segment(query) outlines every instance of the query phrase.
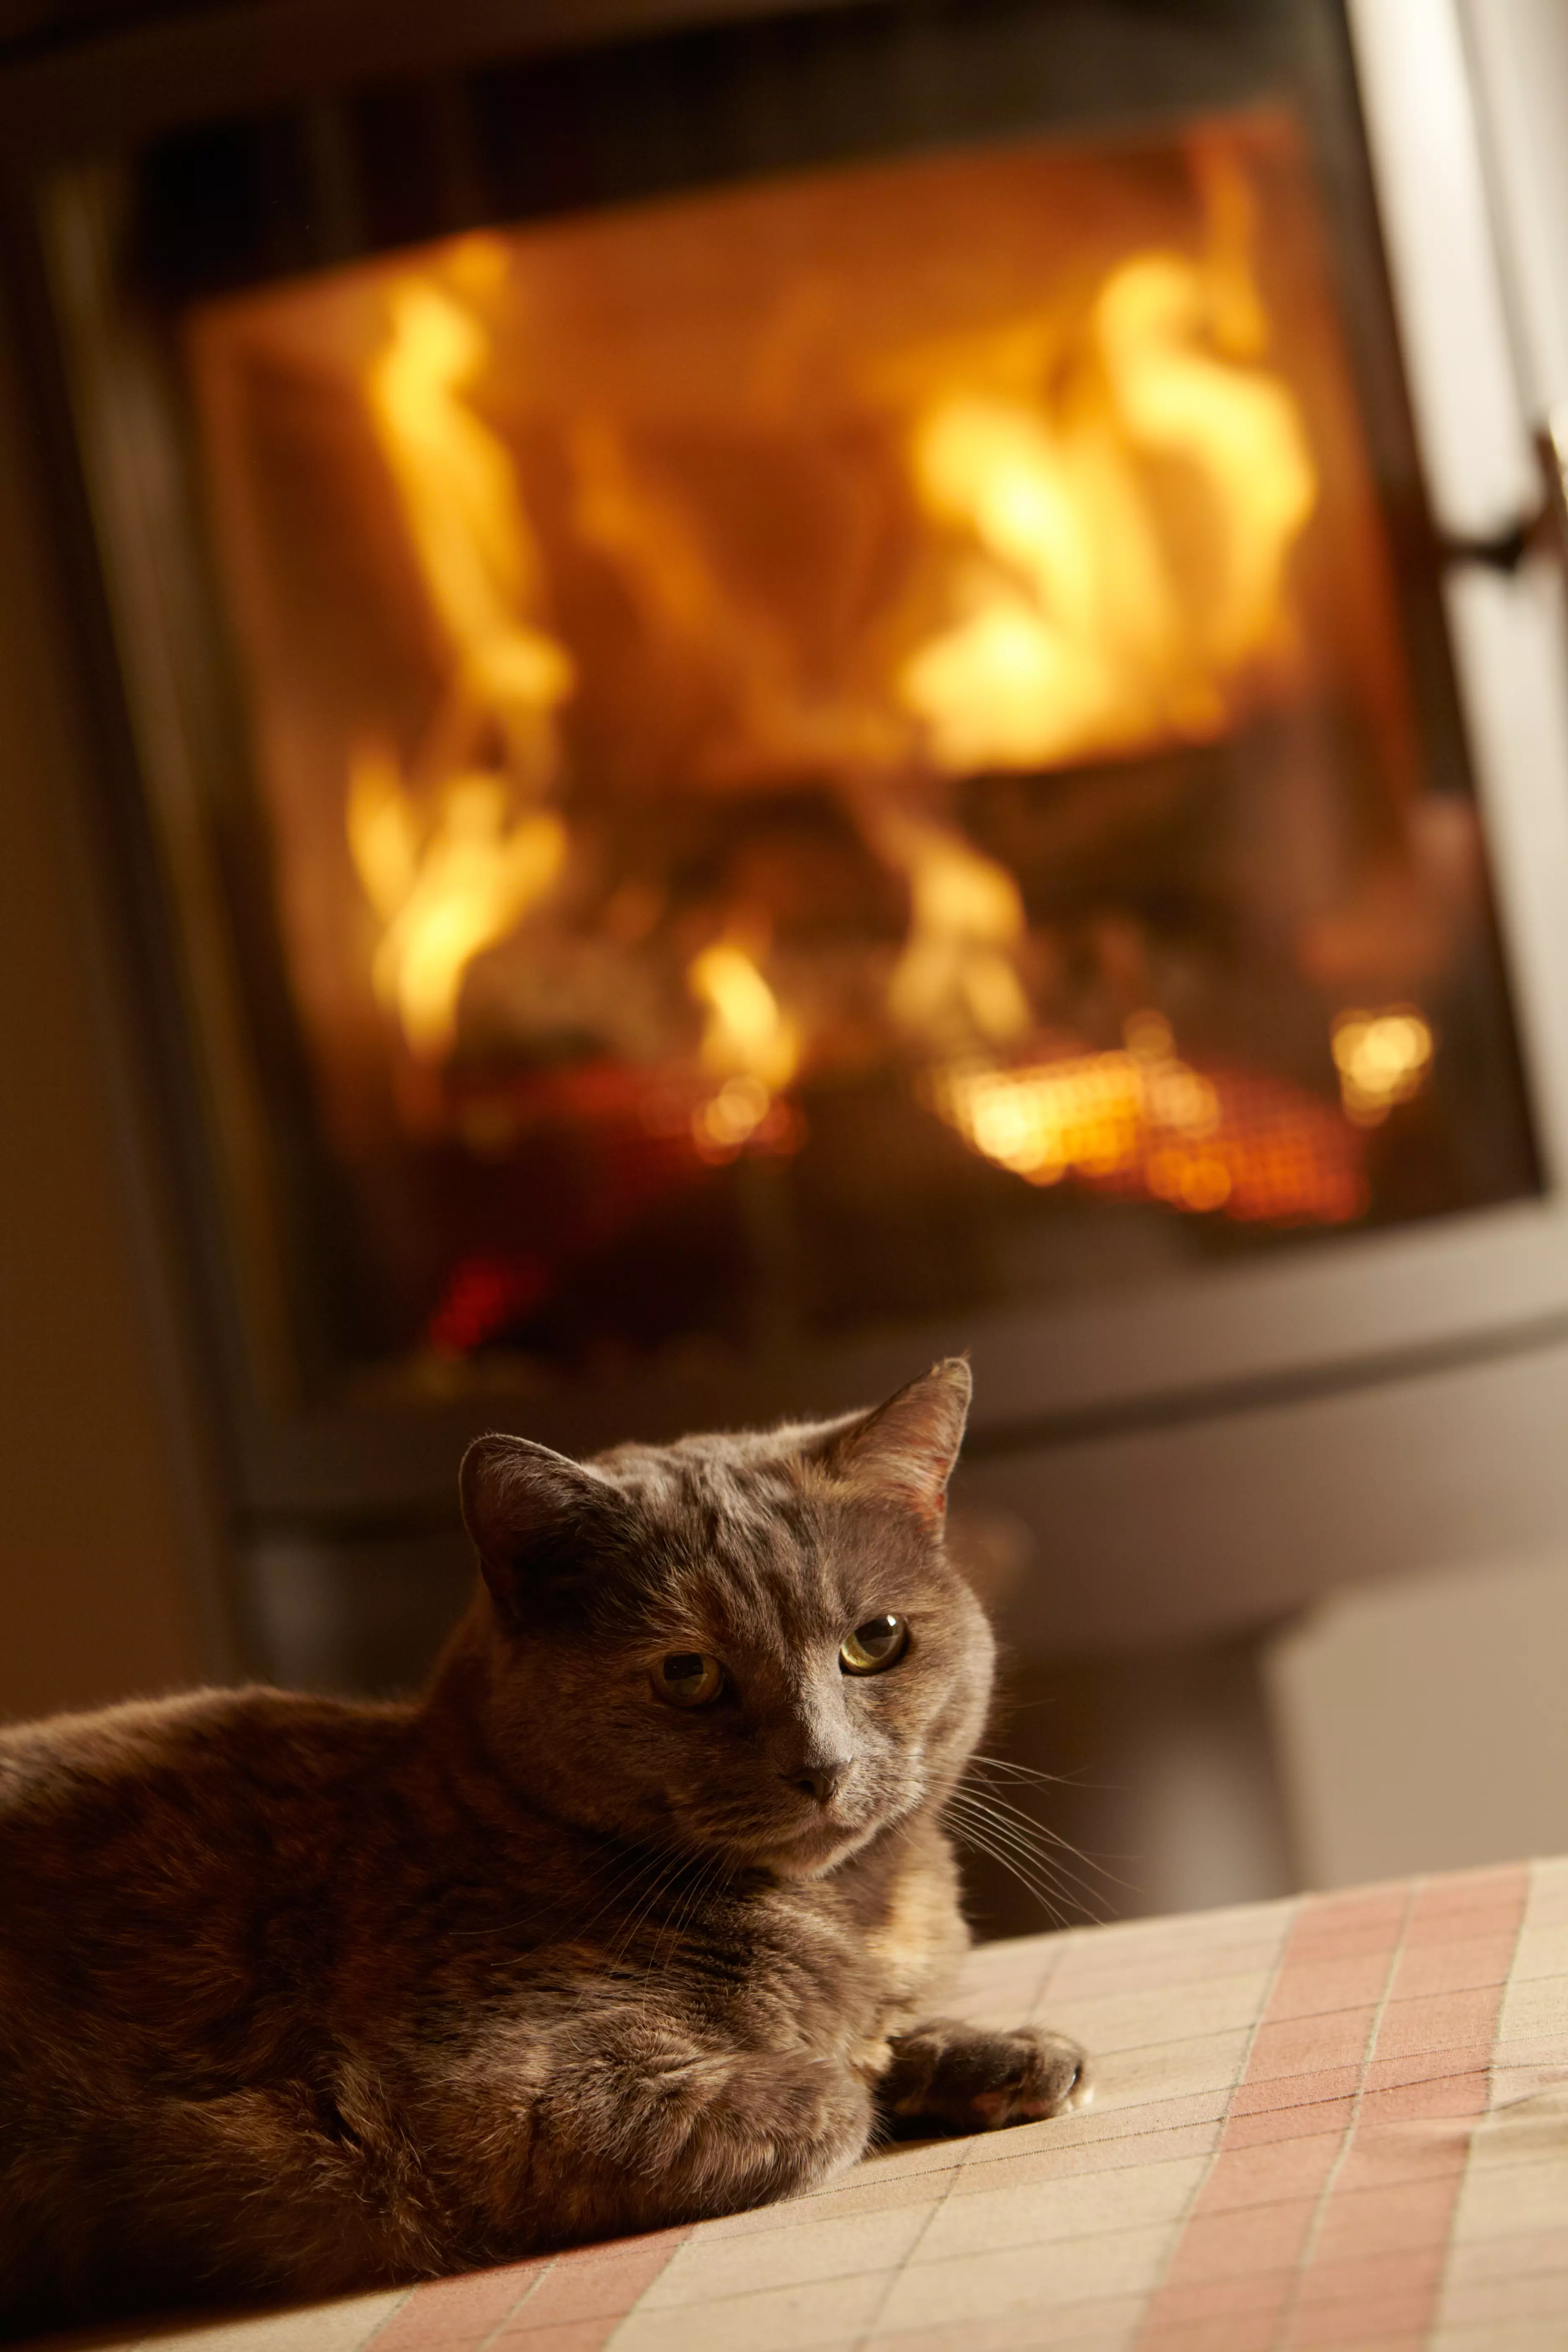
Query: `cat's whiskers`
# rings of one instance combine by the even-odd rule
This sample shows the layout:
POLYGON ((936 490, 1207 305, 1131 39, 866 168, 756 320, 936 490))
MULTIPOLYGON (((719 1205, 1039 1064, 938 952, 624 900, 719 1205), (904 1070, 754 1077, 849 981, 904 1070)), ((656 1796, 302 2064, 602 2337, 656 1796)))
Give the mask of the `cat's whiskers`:
POLYGON ((1038 1902, 1053 1926, 1061 1927, 1069 1923, 1053 1895, 1037 1884, 1005 1850, 992 1843, 989 1838, 972 1822, 963 1822, 955 1825, 955 1833, 961 1843, 987 1855, 1017 1882, 1038 1902))
POLYGON ((983 1829, 987 1836, 1026 1862, 1032 1873, 1066 1901, 1084 1910, 1087 1916, 1095 1916, 1100 1893, 1083 1875, 1066 1865, 1050 1847, 1030 1835, 1027 1829, 990 1810, 983 1801, 971 1797, 960 1807, 957 1818, 983 1829))
MULTIPOLYGON (((1063 1903, 1086 1918, 1098 1918, 1092 1885, 1061 1861, 1046 1839, 1040 1824, 997 1809, 994 1801, 972 1790, 959 1789, 948 1801, 947 1812, 960 1839, 985 1852, 1031 1891, 1060 1925, 1066 1923, 1057 1906, 1063 1903)), ((1097 1867, 1082 1856, 1089 1869, 1097 1867)))
POLYGON ((962 1803, 968 1813, 1004 1845, 1016 1847, 1054 1887, 1070 1898, 1098 1900, 1098 1888, 1092 1879, 1107 1879, 1110 1874, 1068 1844, 1051 1838, 1044 1828, 1024 1814, 1003 1811, 988 1797, 973 1790, 963 1790, 962 1803), (1084 1870, 1073 1866, 1084 1862, 1084 1870))
POLYGON ((963 1793, 1016 1822, 1035 1840, 1043 1842, 1067 1861, 1060 1865, 1068 1877, 1079 1878, 1079 1872, 1068 1869, 1068 1863, 1080 1864, 1094 1876, 1115 1885, 1126 1885, 1102 1863, 1086 1854, 1048 1825, 988 1790, 983 1791, 971 1789, 963 1793))

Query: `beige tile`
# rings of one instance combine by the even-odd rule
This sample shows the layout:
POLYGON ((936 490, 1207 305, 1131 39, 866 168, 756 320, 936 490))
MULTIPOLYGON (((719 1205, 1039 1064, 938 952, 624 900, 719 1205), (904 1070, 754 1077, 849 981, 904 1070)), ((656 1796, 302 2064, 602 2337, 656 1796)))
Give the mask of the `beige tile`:
POLYGON ((700 2232, 679 2250, 640 2299, 637 2309, 646 2311, 768 2291, 779 2287, 894 2269, 905 2259, 929 2222, 930 2203, 897 2210, 826 2220, 737 2237, 715 2237, 700 2232))
POLYGON ((1564 2247, 1568 2251, 1568 2145, 1560 2153, 1516 2162, 1472 2162, 1463 2185, 1452 2235, 1456 2242, 1464 2242, 1556 2229, 1562 2231, 1564 2247))
POLYGON ((1510 1974, 1514 1981, 1553 1975, 1568 1979, 1568 1916, 1555 1922, 1528 1923, 1521 1932, 1510 1974))
POLYGON ((180 2326, 166 2336, 150 2335, 141 2342, 166 2344, 170 2352, 357 2352, 406 2299, 406 2288, 282 2310, 258 2313, 180 2326))
POLYGON ((1172 2224, 1121 2230, 1036 2246, 1005 2249, 988 2254, 964 2253, 945 2261, 911 2264, 896 2278, 871 2333, 873 2340, 900 2329, 950 2326, 1038 2312, 1043 2321, 1067 2305, 1149 2292, 1161 2274, 1175 2234, 1172 2224))
POLYGON ((1540 2040, 1556 2041, 1560 2059, 1568 2048, 1568 1979, 1546 1978, 1511 1979, 1502 1999, 1497 2027, 1499 2043, 1540 2040))
POLYGON ((1229 2089, 1237 2083, 1244 2067, 1251 2037, 1247 2027, 1232 2031, 1150 2045, 1132 2052, 1096 2052, 1094 2114, 1229 2089))
POLYGON ((1050 2022, 1058 2032, 1072 2035, 1097 2055, 1162 2046, 1167 2043, 1250 2026, 1261 2012, 1272 1979, 1268 1970, 1255 1970, 1245 1974, 1200 1980, 1182 1985, 1049 2002, 1050 2022))
POLYGON ((1122 2231, 1175 2221, 1185 2210, 1206 2170, 1207 2158, 1193 2157, 1107 2172, 1093 2172, 995 2190, 984 2196, 952 2197, 940 2207, 913 2251, 915 2268, 965 2253, 988 2255, 1005 2247, 1047 2246, 1088 2233, 1122 2231))
MULTIPOLYGON (((1059 2146, 1045 2138, 998 2161, 972 2161, 955 2173, 947 2194, 958 2198, 990 2194, 994 2189, 1079 2176, 1091 2172, 1122 2171, 1193 2157, 1207 2158, 1219 2145, 1222 2128, 1218 2120, 1208 2120, 1153 2133, 1103 2135, 1059 2146)), ((975 2157, 990 2152, 990 2141, 980 2143, 975 2157)))
POLYGON ((613 2352, 807 2352, 807 2347, 848 2347, 872 2325, 888 2285, 885 2273, 863 2272, 855 2277, 814 2282, 717 2299, 704 2304, 654 2308, 640 2305, 607 2338, 613 2352))

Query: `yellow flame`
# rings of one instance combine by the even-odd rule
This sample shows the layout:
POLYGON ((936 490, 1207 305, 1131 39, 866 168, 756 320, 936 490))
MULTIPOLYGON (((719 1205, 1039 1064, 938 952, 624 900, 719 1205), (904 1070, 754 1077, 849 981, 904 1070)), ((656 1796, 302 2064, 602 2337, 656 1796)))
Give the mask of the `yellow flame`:
POLYGON ((910 929, 889 984, 889 1008, 902 1029, 933 1045, 952 1048, 974 1035, 998 1045, 1020 1037, 1031 1024, 1031 1010, 1016 961, 1026 936, 1025 910, 1016 882, 1006 869, 974 848, 952 826, 890 806, 868 813, 866 826, 885 860, 908 877, 910 894, 910 929))
POLYGON ((455 646, 466 684, 480 701, 530 728, 570 694, 574 681, 571 658, 558 640, 524 616, 541 594, 542 564, 507 449, 462 397, 479 376, 489 353, 488 338, 473 314, 428 280, 409 279, 391 291, 391 336, 366 373, 367 399, 379 442, 392 470, 431 598, 455 646))
POLYGON ((942 396, 918 417, 910 449, 916 492, 931 519, 967 531, 974 552, 956 579, 956 618, 907 658, 895 683, 902 705, 922 723, 931 757, 953 773, 985 765, 1023 768, 1125 747, 1166 729, 1188 735, 1212 733, 1225 719, 1220 684, 1283 635, 1285 561, 1314 506, 1318 487, 1298 404, 1280 378, 1212 348, 1215 318, 1260 308, 1241 257, 1205 266, 1174 254, 1137 255, 1110 273, 1094 301, 1087 334, 1097 389, 1058 416, 1044 403, 969 394, 942 396), (1202 496, 1203 577, 1163 536, 1147 461, 1178 462, 1202 496))
POLYGON ((689 985, 709 1013, 700 1053, 705 1068, 717 1076, 740 1076, 754 1080, 772 1093, 787 1085, 800 1066, 800 1038, 795 1024, 781 1009, 775 995, 750 954, 732 941, 721 941, 699 952, 688 969, 689 985))
MULTIPOLYGON (((412 1052, 432 1061, 450 1050, 464 974, 476 954, 504 938, 552 887, 564 861, 568 836, 560 816, 533 803, 552 783, 558 761, 552 711, 574 688, 574 667, 563 647, 530 614, 542 599, 542 565, 506 447, 467 402, 489 354, 487 336, 474 314, 430 279, 409 278, 389 294, 389 337, 366 371, 364 391, 372 424, 393 478, 431 603, 453 645, 456 671, 445 758, 429 790, 412 793, 395 758, 380 749, 361 749, 351 761, 347 812, 349 844, 364 891, 384 924, 371 974, 379 999, 396 1013, 412 1052), (472 766, 455 749, 466 719, 470 736, 498 726, 506 746, 503 768, 472 766)), ((459 247, 454 265, 466 283, 481 292, 499 264, 494 252, 459 247)))
POLYGON ((693 995, 705 1006, 707 1016, 700 1051, 704 1069, 723 1082, 691 1115, 691 1135, 700 1155, 710 1160, 731 1159, 763 1125, 773 1109, 774 1096, 794 1079, 801 1062, 801 1041, 796 1024, 785 1013, 751 955, 734 941, 718 941, 700 952, 688 967, 688 983, 693 995))
POLYGON ((373 962, 373 980, 380 1000, 396 1012, 411 1050, 426 1060, 441 1057, 453 1044, 457 1005, 464 974, 476 954, 505 937, 555 881, 564 861, 568 839, 563 823, 552 811, 511 816, 503 781, 487 772, 463 773, 447 780, 426 825, 390 755, 369 748, 357 753, 351 771, 348 815, 349 843, 363 886, 384 927, 373 962))
POLYGON ((1331 1042, 1346 1115, 1356 1124, 1368 1127, 1382 1123, 1394 1105, 1411 1098, 1424 1083, 1435 1054, 1435 1039, 1428 1023, 1412 1007, 1399 1007, 1375 1015, 1358 1009, 1342 1012, 1332 1023, 1331 1042))

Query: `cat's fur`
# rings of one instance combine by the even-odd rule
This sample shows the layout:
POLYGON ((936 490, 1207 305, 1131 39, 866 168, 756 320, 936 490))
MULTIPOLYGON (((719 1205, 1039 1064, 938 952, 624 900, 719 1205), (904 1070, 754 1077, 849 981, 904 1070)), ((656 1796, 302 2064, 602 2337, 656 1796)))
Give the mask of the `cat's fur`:
POLYGON ((942 1506, 968 1401, 967 1367, 946 1362, 870 1416, 611 1454, 583 1466, 516 1438, 481 1439, 464 1463, 463 1502, 485 1579, 420 1700, 365 1706, 256 1690, 199 1693, 0 1733, 0 2312, 9 2328, 192 2295, 312 2294, 448 2272, 564 2242, 731 2210, 804 2189, 857 2158, 882 2116, 918 2115, 968 2129, 1049 2114, 1079 2094, 1077 2048, 1040 2032, 990 2036, 925 2017, 967 1941, 942 1811, 982 1729, 992 1679, 993 1641, 980 1608, 942 1555, 942 1506), (712 1653, 733 1678, 721 1703, 688 1713, 655 1696, 649 1675, 667 1653, 712 1653), (840 1671, 846 1633, 888 1610, 909 1620, 909 1654, 883 1675, 840 1671))

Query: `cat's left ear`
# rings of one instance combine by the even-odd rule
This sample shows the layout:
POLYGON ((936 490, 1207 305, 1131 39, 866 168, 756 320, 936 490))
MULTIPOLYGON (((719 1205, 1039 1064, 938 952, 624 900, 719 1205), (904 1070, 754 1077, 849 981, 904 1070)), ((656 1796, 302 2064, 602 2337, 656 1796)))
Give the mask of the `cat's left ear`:
POLYGON ((973 1391, 972 1374, 966 1358, 943 1360, 870 1412, 831 1427, 805 1450, 845 1480, 910 1507, 924 1523, 935 1527, 944 1516, 948 1484, 961 1447, 973 1391))

